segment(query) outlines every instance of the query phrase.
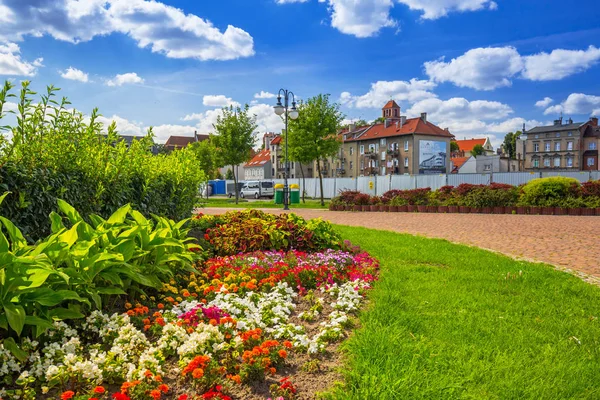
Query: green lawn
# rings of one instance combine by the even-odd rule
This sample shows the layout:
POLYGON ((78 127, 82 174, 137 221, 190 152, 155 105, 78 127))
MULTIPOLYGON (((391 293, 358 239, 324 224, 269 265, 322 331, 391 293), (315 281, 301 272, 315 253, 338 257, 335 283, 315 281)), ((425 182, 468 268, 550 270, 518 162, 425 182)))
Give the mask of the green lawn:
POLYGON ((339 231, 347 238, 380 259, 382 268, 380 280, 370 295, 372 301, 368 311, 361 315, 361 328, 344 344, 348 362, 344 367, 346 383, 325 397, 344 399, 600 399, 600 288, 585 283, 579 279, 545 265, 518 261, 486 251, 436 240, 367 229, 338 226, 339 231))
MULTIPOLYGON (((243 208, 282 208, 282 204, 275 204, 273 199, 259 200, 251 200, 251 201, 240 199, 239 204, 235 205, 235 199, 223 198, 210 198, 208 199, 203 199, 199 200, 198 206, 203 207, 229 207, 236 208, 234 207, 243 208)), ((306 199, 306 203, 293 204, 289 205, 291 209, 298 208, 321 209, 327 209, 329 204, 329 200, 325 200, 325 206, 321 206, 320 200, 306 199)))

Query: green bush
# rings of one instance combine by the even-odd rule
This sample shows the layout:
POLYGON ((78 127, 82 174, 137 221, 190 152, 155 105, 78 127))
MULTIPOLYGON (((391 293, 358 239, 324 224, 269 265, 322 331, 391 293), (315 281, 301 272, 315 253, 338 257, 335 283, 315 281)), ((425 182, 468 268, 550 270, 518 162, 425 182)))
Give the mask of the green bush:
MULTIPOLYGON (((29 82, 23 82, 18 99, 18 109, 14 126, 1 126, 0 131, 7 131, 12 140, 7 140, 0 134, 0 193, 7 191, 11 192, 0 209, 0 214, 9 215, 28 241, 32 242, 48 235, 50 231, 46 222, 49 214, 57 210, 57 199, 62 199, 73 205, 85 218, 92 213, 107 217, 124 204, 128 203, 148 217, 152 214, 178 219, 188 217, 193 209, 200 184, 204 181, 204 174, 198 169, 195 154, 191 149, 184 149, 167 154, 153 155, 151 149, 154 143, 151 128, 146 136, 133 141, 129 147, 119 137, 115 122, 106 128, 98 121, 99 113, 94 109, 88 118, 76 111, 69 111, 66 107, 70 104, 65 98, 59 104, 54 100, 57 89, 49 87, 47 93, 35 104, 30 97, 34 94, 29 88, 29 82)), ((11 96, 12 84, 6 82, 0 93, 0 119, 6 118, 6 113, 2 111, 11 96)))
POLYGON ((519 199, 519 204, 531 206, 545 206, 552 207, 556 206, 561 207, 563 203, 569 197, 574 198, 579 197, 580 191, 580 184, 577 179, 557 176, 555 177, 541 178, 532 180, 522 187, 519 199))

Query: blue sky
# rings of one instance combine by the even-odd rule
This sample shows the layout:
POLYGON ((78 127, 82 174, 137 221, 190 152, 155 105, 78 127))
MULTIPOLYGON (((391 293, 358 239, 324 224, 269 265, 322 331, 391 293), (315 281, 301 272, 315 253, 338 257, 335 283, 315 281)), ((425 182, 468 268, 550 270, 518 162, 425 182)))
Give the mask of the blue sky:
POLYGON ((115 118, 121 133, 141 134, 152 124, 160 141, 172 134, 191 135, 194 130, 208 133, 222 105, 248 103, 258 119, 260 131, 281 129, 281 121, 272 113, 273 93, 284 86, 303 98, 326 92, 341 105, 348 119, 374 119, 386 101, 393 97, 409 117, 428 111, 430 121, 447 128, 459 138, 489 136, 497 145, 506 132, 519 128, 525 122, 528 128, 553 120, 561 114, 582 121, 600 113, 600 12, 594 0, 577 1, 575 5, 559 1, 419 0, 160 0, 0 0, 0 79, 31 80, 38 91, 54 83, 85 114, 97 106, 108 121, 115 118))

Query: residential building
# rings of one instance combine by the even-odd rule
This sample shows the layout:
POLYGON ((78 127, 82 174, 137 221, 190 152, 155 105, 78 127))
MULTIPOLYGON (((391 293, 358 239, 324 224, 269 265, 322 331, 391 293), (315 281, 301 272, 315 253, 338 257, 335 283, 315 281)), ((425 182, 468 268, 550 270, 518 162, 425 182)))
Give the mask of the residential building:
POLYGON ((198 134, 195 130, 193 136, 170 136, 165 143, 164 147, 170 151, 183 148, 194 142, 200 142, 209 139, 209 134, 198 134))
POLYGON ((252 180, 272 179, 271 156, 269 149, 263 149, 254 156, 249 162, 244 165, 244 177, 245 181, 252 180))
POLYGON ((518 161, 502 155, 497 154, 495 155, 484 155, 465 157, 453 157, 452 160, 453 166, 452 173, 475 173, 480 174, 491 173, 518 172, 518 161))
POLYGON ((382 116, 385 122, 359 127, 351 126, 339 133, 343 143, 339 156, 325 163, 322 168, 329 173, 324 176, 352 177, 374 175, 403 174, 434 174, 451 172, 450 151, 450 141, 455 138, 447 129, 443 129, 427 120, 427 113, 423 113, 417 118, 407 118, 401 115, 401 110, 395 101, 391 100, 382 109, 382 116))
POLYGON ((494 154, 494 150, 488 137, 484 138, 466 139, 460 140, 455 141, 458 145, 462 157, 469 157, 473 154, 471 152, 476 145, 480 145, 484 148, 485 154, 490 156, 494 154))
POLYGON ((562 118, 554 121, 554 125, 536 127, 524 132, 523 139, 519 144, 523 148, 516 151, 525 155, 525 170, 598 170, 598 148, 600 144, 600 132, 598 128, 598 118, 591 118, 586 122, 574 122, 570 119, 563 123, 562 118))
MULTIPOLYGON (((270 133, 266 133, 263 139, 265 143, 269 142, 268 147, 270 151, 272 171, 272 177, 279 179, 283 179, 286 171, 285 158, 285 142, 283 136, 280 134, 270 133)), ((313 169, 312 165, 302 165, 298 162, 290 161, 289 166, 289 178, 300 178, 304 175, 305 178, 313 178, 313 169)))

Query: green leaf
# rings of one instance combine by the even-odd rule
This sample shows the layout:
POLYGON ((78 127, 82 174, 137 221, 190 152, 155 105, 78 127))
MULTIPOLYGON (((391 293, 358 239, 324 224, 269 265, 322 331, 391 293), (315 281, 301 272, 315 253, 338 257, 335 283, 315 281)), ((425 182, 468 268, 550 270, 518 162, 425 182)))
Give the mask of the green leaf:
POLYGON ((65 227, 60 216, 60 215, 53 211, 52 211, 50 215, 51 225, 51 229, 52 233, 56 233, 65 228, 65 227))
POLYGON ((26 241, 21 232, 11 221, 5 218, 0 216, 0 220, 5 226, 10 238, 13 243, 13 249, 22 247, 27 245, 26 241))
POLYGON ((134 253, 136 245, 135 246, 135 241, 132 239, 128 239, 130 240, 125 240, 118 244, 114 249, 115 252, 122 254, 124 262, 128 262, 130 260, 134 253))
POLYGON ((57 320, 77 319, 82 318, 85 316, 81 313, 77 311, 71 309, 63 308, 56 308, 49 311, 49 315, 53 318, 57 320))
POLYGON ((11 193, 12 192, 6 192, 0 196, 0 205, 1 205, 7 195, 11 193))
POLYGON ((100 294, 119 295, 124 295, 127 293, 126 292, 119 288, 113 287, 106 287, 102 288, 97 288, 97 292, 100 294))
POLYGON ((57 200, 59 208, 67 217, 72 224, 74 224, 82 220, 82 218, 78 212, 76 211, 74 207, 73 207, 65 201, 61 199, 57 200))
POLYGON ((59 241, 63 243, 66 243, 69 248, 77 241, 78 237, 77 229, 80 222, 77 222, 67 231, 62 234, 58 237, 59 241))
POLYGON ((10 245, 6 237, 2 231, 0 229, 0 253, 4 253, 9 251, 10 249, 10 245))
POLYGON ((20 336, 25 322, 25 311, 23 307, 19 305, 16 305, 12 303, 4 303, 4 311, 5 311, 9 326, 20 336))
POLYGON ((28 354, 20 348, 13 338, 6 338, 3 342, 3 346, 12 353, 14 357, 18 359, 19 361, 24 362, 27 360, 28 354))
POLYGON ((131 209, 130 214, 135 221, 140 225, 147 225, 149 224, 148 220, 138 211, 136 210, 132 210, 131 209))
POLYGON ((45 329, 50 329, 54 328, 52 322, 42 318, 34 316, 26 316, 25 319, 25 324, 27 325, 31 325, 41 327, 45 329))
POLYGON ((127 205, 123 206, 116 211, 111 215, 107 221, 108 224, 122 224, 125 220, 127 215, 131 208, 130 204, 125 204, 127 205))

